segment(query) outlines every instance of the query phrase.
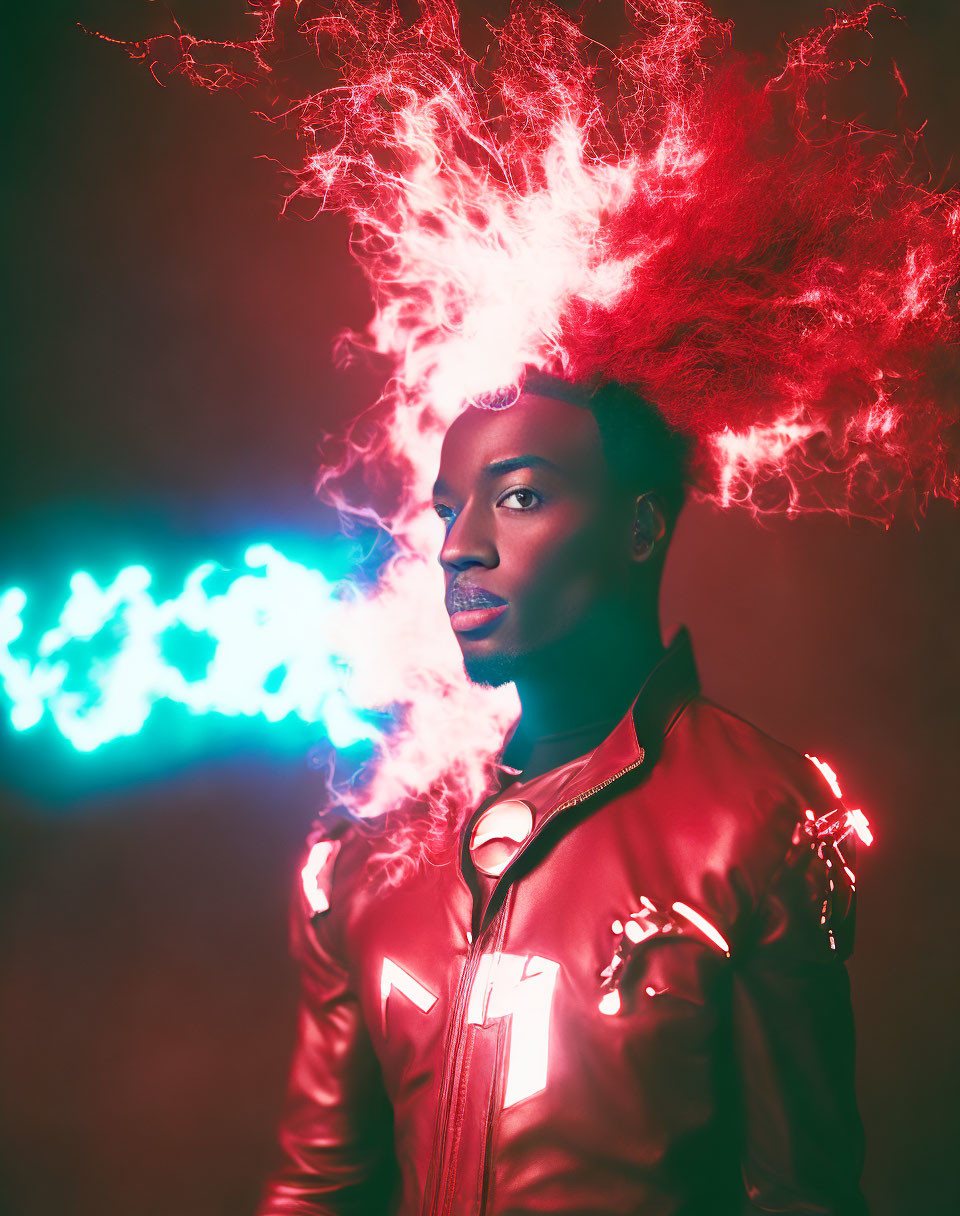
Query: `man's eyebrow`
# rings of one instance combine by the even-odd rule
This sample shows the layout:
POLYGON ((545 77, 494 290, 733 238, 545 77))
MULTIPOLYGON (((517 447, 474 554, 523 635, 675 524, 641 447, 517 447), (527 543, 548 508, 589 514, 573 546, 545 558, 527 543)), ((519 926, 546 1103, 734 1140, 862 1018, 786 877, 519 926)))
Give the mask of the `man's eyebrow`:
MULTIPOLYGON (((558 465, 544 457, 530 454, 520 456, 507 458, 490 463, 482 470, 485 476, 495 477, 504 475, 519 469, 530 468, 545 468, 560 472, 558 465)), ((443 479, 438 478, 434 484, 432 492, 434 498, 441 496, 449 490, 443 479)))
POLYGON ((547 468, 559 472, 559 467, 555 463, 544 457, 531 454, 526 454, 493 462, 485 467, 484 473, 493 476, 500 476, 524 468, 547 468))

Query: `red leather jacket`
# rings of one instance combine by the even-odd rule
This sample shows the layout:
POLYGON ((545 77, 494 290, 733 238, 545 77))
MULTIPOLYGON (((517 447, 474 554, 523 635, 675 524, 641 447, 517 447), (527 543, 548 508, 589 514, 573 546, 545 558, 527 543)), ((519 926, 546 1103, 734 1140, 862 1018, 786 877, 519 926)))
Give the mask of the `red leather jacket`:
POLYGON ((520 797, 536 811, 536 831, 498 880, 482 919, 469 850, 446 866, 427 867, 395 889, 376 888, 364 866, 377 841, 348 823, 326 829, 314 843, 293 921, 304 981, 301 1018, 281 1139, 286 1160, 267 1186, 258 1215, 514 1216, 521 1213, 723 1216, 743 1212, 861 1214, 862 1131, 854 1096, 852 1019, 845 959, 852 945, 853 902, 843 811, 812 763, 700 696, 689 644, 682 633, 613 732, 591 754, 524 784, 494 790, 472 819, 498 798, 520 797))

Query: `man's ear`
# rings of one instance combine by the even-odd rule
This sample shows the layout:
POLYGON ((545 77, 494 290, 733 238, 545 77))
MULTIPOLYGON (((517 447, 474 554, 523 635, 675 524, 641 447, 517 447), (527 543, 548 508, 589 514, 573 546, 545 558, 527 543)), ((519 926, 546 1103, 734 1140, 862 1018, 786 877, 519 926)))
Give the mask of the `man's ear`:
POLYGON ((636 499, 634 509, 634 522, 632 552, 633 559, 638 562, 647 561, 655 552, 659 553, 659 549, 667 533, 667 522, 662 502, 656 492, 647 492, 636 499))

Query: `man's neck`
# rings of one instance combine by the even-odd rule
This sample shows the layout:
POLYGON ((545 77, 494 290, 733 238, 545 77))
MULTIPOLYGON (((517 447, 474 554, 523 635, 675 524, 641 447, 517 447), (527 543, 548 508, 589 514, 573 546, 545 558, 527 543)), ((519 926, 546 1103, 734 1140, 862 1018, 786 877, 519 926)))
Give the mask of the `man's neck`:
POLYGON ((603 646, 561 657, 516 682, 522 711, 517 733, 529 741, 560 735, 588 732, 593 724, 612 726, 626 712, 649 673, 664 654, 658 621, 653 620, 644 628, 634 627, 613 632, 603 646))

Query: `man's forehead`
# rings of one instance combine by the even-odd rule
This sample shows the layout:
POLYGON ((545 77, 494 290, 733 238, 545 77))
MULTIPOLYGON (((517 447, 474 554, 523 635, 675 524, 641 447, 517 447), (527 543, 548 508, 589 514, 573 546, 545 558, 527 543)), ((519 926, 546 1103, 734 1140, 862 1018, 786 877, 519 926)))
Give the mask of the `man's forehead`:
POLYGON ((470 406, 449 426, 443 442, 440 465, 441 480, 455 474, 478 473, 491 464, 525 455, 538 457, 562 471, 580 475, 588 471, 599 471, 602 461, 599 431, 592 413, 587 407, 549 397, 525 393, 511 406, 497 411, 470 406))

